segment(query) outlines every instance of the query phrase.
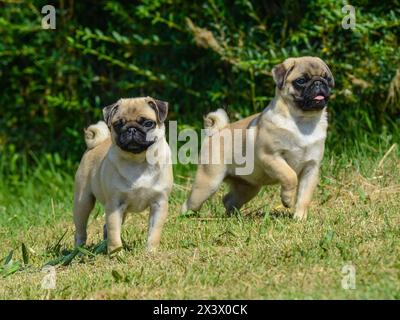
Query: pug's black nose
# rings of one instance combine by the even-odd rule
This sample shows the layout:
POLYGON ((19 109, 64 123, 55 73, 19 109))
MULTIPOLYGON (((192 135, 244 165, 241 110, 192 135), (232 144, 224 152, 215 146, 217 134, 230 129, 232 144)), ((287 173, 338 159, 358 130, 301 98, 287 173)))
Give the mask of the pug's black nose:
POLYGON ((315 81, 314 84, 315 89, 319 89, 321 87, 322 83, 322 82, 318 80, 319 81, 315 81))
POLYGON ((136 128, 132 127, 130 127, 130 129, 129 127, 127 131, 132 134, 134 134, 136 132, 136 128))

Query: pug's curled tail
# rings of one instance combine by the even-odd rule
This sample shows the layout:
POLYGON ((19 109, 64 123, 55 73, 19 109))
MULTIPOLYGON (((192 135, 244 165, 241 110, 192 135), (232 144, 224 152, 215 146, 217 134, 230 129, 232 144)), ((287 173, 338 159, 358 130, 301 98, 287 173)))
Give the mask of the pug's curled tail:
POLYGON ((226 111, 220 108, 213 112, 211 112, 204 117, 204 126, 208 135, 212 135, 216 131, 220 130, 229 124, 229 119, 227 114, 226 111))
POLYGON ((95 124, 91 125, 84 131, 85 135, 85 140, 87 147, 88 151, 89 150, 94 148, 106 140, 110 137, 110 131, 107 125, 104 121, 100 121, 95 124))

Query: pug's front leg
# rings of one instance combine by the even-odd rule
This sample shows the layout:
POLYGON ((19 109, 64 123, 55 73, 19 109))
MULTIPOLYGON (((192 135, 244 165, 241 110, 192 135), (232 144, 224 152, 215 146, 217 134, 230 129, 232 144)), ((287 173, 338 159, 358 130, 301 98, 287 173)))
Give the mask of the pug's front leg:
POLYGON ((107 250, 109 255, 123 248, 121 237, 121 228, 126 208, 126 206, 111 206, 106 208, 106 218, 107 250))
POLYGON ((275 179, 280 183, 281 187, 281 199, 282 203, 285 207, 290 208, 294 206, 295 201, 298 182, 297 174, 288 164, 284 159, 278 156, 274 155, 264 154, 261 158, 263 162, 267 175, 275 179))
POLYGON ((168 211, 168 197, 163 197, 151 204, 150 209, 149 225, 148 230, 147 250, 151 252, 156 251, 160 241, 162 229, 167 217, 168 211))
POLYGON ((294 218, 301 220, 307 219, 307 211, 311 201, 313 193, 318 183, 319 173, 319 163, 314 163, 314 162, 307 165, 302 171, 299 178, 299 184, 296 204, 294 218))

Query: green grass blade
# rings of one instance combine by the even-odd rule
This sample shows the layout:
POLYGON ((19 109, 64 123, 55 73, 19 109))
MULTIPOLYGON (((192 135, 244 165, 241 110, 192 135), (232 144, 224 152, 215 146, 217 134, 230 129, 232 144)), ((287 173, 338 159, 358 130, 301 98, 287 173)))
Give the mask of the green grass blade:
POLYGON ((66 255, 62 261, 62 265, 65 266, 69 265, 77 255, 79 252, 79 251, 78 247, 74 249, 70 254, 66 255))
POLYGON ((113 277, 116 282, 121 282, 123 280, 123 276, 117 271, 116 270, 112 270, 112 272, 111 272, 113 277))
POLYGON ((182 214, 178 215, 176 219, 179 221, 180 220, 182 220, 186 218, 192 218, 199 217, 201 213, 190 210, 188 210, 188 211, 182 214))
POLYGON ((27 266, 29 263, 29 253, 25 244, 23 243, 22 242, 21 247, 22 254, 24 266, 27 266))
POLYGON ((58 252, 59 254, 60 249, 60 245, 62 241, 66 235, 68 231, 67 229, 52 247, 50 247, 50 251, 57 254, 58 252))
POLYGON ((18 271, 21 269, 21 264, 18 262, 11 262, 11 261, 6 265, 8 266, 3 267, 2 272, 2 276, 5 277, 9 276, 18 271))
POLYGON ((59 264, 64 260, 65 256, 60 256, 62 257, 59 257, 55 259, 49 261, 44 264, 44 266, 50 265, 51 266, 55 266, 59 264))
POLYGON ((5 265, 9 264, 12 259, 14 251, 15 250, 11 250, 5 260, 4 265, 5 265))
POLYGON ((104 240, 102 241, 98 244, 93 247, 92 252, 95 254, 107 253, 107 240, 104 240))
POLYGON ((95 257, 95 254, 84 248, 79 246, 78 248, 77 246, 78 251, 85 255, 95 257))

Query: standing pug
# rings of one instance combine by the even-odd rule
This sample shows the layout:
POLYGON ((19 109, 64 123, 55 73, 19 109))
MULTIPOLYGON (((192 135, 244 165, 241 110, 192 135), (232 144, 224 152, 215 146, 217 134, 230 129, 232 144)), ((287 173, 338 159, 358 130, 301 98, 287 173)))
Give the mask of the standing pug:
POLYGON ((225 144, 220 138, 216 143, 210 143, 213 133, 228 130, 233 134, 234 130, 253 130, 255 138, 249 138, 242 133, 243 144, 250 143, 254 145, 254 168, 250 174, 244 175, 238 175, 237 170, 240 166, 235 160, 230 163, 223 163, 199 164, 195 180, 189 199, 182 206, 182 214, 189 210, 198 211, 201 206, 212 194, 216 192, 223 181, 229 182, 231 188, 228 194, 223 198, 224 205, 228 213, 240 208, 246 203, 256 196, 262 185, 281 184, 281 199, 284 206, 294 209, 294 217, 298 219, 305 219, 312 195, 318 181, 320 164, 323 156, 328 123, 326 108, 331 90, 334 86, 334 80, 331 72, 327 65, 318 57, 301 57, 287 59, 272 69, 273 78, 276 84, 276 92, 275 97, 263 112, 234 123, 229 124, 226 113, 221 109, 208 115, 205 119, 205 124, 207 131, 212 133, 201 149, 203 153, 207 149, 211 156, 216 153, 233 155, 236 160, 235 153, 242 151, 225 144))
POLYGON ((85 244, 87 237, 87 223, 89 215, 94 206, 96 199, 105 207, 106 221, 104 233, 107 238, 108 253, 112 253, 122 248, 121 233, 121 226, 128 212, 141 212, 150 206, 150 213, 147 245, 149 250, 155 250, 160 241, 161 231, 167 216, 168 208, 168 199, 173 183, 170 149, 166 141, 164 122, 167 116, 168 104, 150 97, 122 99, 103 109, 105 122, 100 122, 89 127, 85 132, 85 139, 88 148, 82 159, 75 178, 75 188, 73 213, 76 230, 75 241, 76 246, 85 244), (149 162, 150 152, 152 156, 149 162))

